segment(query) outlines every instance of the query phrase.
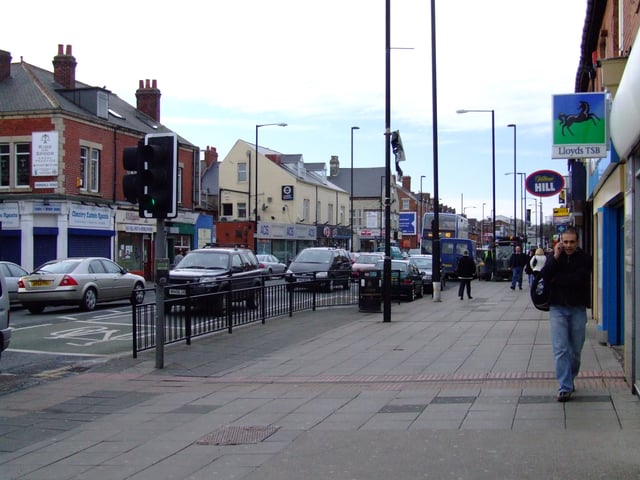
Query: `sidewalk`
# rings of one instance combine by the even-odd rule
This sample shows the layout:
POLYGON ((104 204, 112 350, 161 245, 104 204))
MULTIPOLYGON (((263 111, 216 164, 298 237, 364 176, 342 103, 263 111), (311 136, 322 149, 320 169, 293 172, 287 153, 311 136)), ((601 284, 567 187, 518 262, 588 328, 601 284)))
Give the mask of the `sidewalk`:
POLYGON ((540 479, 639 478, 640 400, 631 394, 613 349, 595 343, 595 326, 592 321, 573 400, 564 404, 555 401, 556 386, 546 313, 533 309, 526 291, 510 291, 508 282, 472 282, 472 300, 459 301, 456 282, 449 283, 438 304, 429 297, 392 306, 392 322, 383 324, 381 313, 359 313, 356 306, 307 312, 194 340, 191 346, 173 345, 165 348, 165 369, 156 370, 154 351, 144 352, 136 359, 124 357, 92 366, 89 370, 0 397, 0 478, 5 479, 89 479, 93 480, 202 479, 286 480, 291 479, 540 479))

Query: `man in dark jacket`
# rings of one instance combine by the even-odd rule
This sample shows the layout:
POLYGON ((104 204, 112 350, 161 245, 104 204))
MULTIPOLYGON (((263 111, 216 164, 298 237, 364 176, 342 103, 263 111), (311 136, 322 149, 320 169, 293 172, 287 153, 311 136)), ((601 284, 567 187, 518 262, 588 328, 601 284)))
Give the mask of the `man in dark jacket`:
POLYGON ((541 272, 545 283, 549 289, 549 312, 551 339, 555 362, 556 376, 559 384, 557 400, 563 402, 570 400, 574 387, 574 380, 579 372, 581 360, 581 352, 585 341, 587 316, 586 311, 589 304, 592 263, 590 256, 578 248, 578 234, 574 227, 568 227, 554 248, 553 255, 549 255, 541 272))
POLYGON ((472 299, 470 292, 471 292, 471 282, 476 272, 476 265, 473 259, 469 255, 468 251, 465 249, 463 256, 459 259, 456 272, 459 280, 459 289, 458 294, 461 300, 463 300, 465 285, 468 298, 472 299))
POLYGON ((512 273, 511 289, 515 290, 516 282, 520 290, 522 290, 523 272, 524 267, 526 266, 529 260, 528 256, 521 251, 521 247, 515 246, 515 251, 510 258, 510 266, 512 273))

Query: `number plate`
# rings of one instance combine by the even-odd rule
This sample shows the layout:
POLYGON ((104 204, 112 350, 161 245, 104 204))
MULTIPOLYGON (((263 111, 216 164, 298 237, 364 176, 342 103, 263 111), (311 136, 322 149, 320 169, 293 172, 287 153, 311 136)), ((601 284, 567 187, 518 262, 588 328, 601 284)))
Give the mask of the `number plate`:
POLYGON ((52 282, 49 280, 33 280, 29 282, 32 287, 48 286, 51 285, 52 282))
POLYGON ((169 293, 170 295, 181 296, 186 296, 186 289, 171 288, 170 290, 169 288, 169 293))

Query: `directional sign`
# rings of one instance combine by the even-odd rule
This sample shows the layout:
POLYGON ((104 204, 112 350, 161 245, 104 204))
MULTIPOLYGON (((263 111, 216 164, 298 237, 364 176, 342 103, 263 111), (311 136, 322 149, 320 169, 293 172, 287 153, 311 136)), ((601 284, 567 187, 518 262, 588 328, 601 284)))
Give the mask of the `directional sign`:
POLYGON ((399 228, 401 232, 405 235, 415 235, 417 230, 416 225, 416 212, 399 212, 399 228))

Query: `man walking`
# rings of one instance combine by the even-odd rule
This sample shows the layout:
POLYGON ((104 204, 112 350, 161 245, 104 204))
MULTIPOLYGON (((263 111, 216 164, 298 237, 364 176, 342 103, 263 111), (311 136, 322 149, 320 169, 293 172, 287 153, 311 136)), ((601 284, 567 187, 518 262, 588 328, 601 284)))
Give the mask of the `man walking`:
POLYGON ((471 292, 471 282, 476 271, 476 266, 474 260, 469 255, 468 251, 465 250, 462 257, 459 259, 456 272, 459 280, 459 289, 458 294, 461 300, 463 300, 465 286, 468 299, 472 299, 471 292))
POLYGON ((520 246, 516 246, 515 251, 510 258, 510 266, 512 273, 511 289, 515 290, 516 282, 520 290, 522 290, 523 272, 524 267, 529 262, 529 258, 526 254, 522 253, 520 246))
POLYGON ((553 253, 547 259, 541 273, 546 286, 549 290, 549 312, 551 339, 555 362, 556 377, 559 383, 557 401, 564 402, 570 400, 574 387, 574 380, 579 373, 582 349, 585 341, 587 316, 586 309, 589 304, 592 263, 590 256, 578 247, 578 234, 574 227, 568 227, 554 248, 553 253))

